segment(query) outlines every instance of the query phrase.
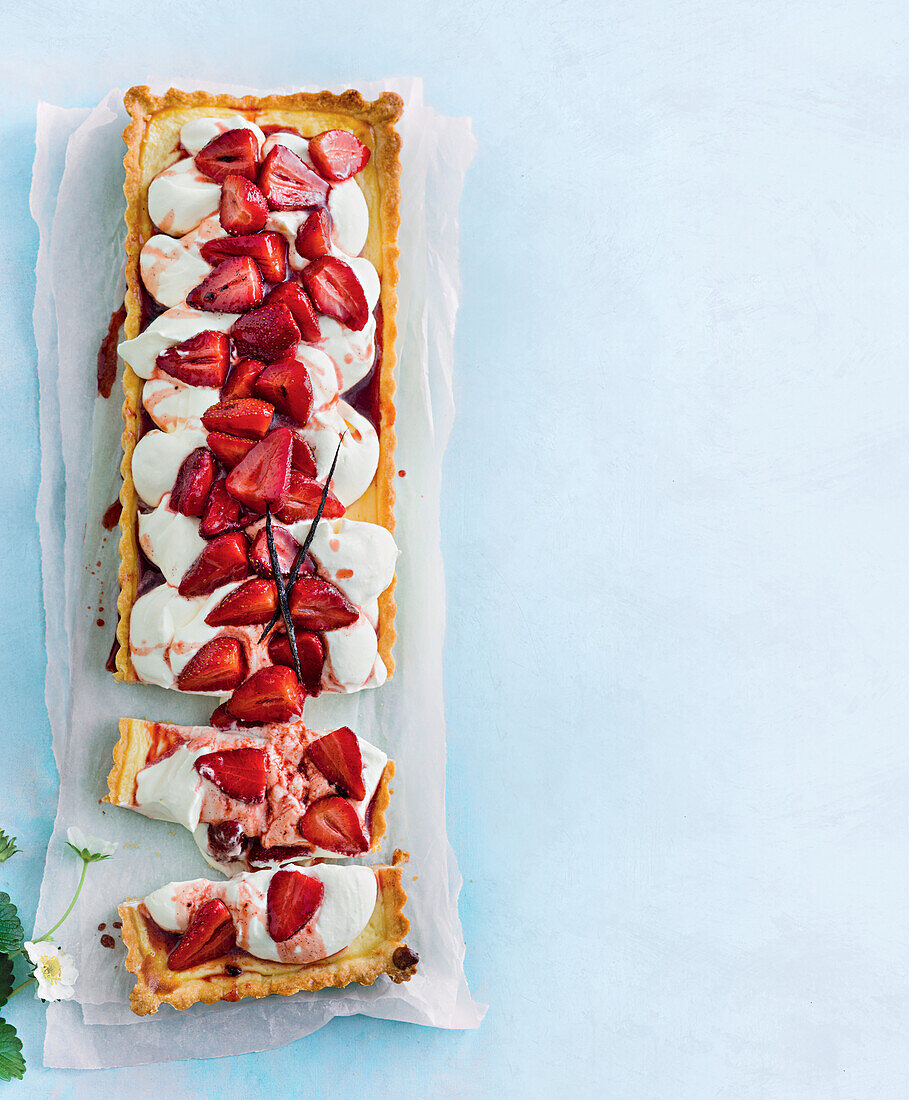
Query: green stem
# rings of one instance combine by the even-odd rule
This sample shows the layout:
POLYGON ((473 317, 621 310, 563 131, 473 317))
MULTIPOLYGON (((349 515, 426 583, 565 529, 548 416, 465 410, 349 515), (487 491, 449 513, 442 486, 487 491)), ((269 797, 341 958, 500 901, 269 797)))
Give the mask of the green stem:
POLYGON ((7 999, 7 1001, 31 984, 31 983, 36 981, 35 977, 32 975, 12 990, 7 999))
POLYGON ((74 907, 82 889, 86 876, 89 861, 83 860, 83 864, 81 876, 76 891, 72 900, 61 918, 46 932, 40 937, 32 942, 36 943, 43 942, 49 939, 54 932, 63 924, 74 907))

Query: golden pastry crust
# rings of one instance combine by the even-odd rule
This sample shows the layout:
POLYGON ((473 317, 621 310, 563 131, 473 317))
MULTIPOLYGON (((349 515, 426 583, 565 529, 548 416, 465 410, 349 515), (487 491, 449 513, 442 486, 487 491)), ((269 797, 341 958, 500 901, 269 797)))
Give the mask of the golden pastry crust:
MULTIPOLYGON (((331 127, 350 130, 371 149, 370 163, 356 177, 370 209, 369 235, 362 254, 372 261, 381 276, 382 356, 379 380, 379 462, 373 484, 347 511, 348 518, 373 520, 394 532, 395 363, 400 185, 400 138, 393 126, 404 108, 400 96, 388 92, 369 102, 353 90, 337 95, 327 92, 240 98, 171 89, 162 96, 153 96, 146 85, 129 89, 124 101, 132 120, 123 133, 128 149, 124 158, 126 207, 126 339, 139 335, 141 316, 139 257, 142 245, 154 231, 147 210, 147 190, 152 178, 176 159, 180 127, 191 118, 217 115, 227 110, 265 124, 291 125, 309 137, 331 127)), ((139 435, 143 381, 125 364, 121 476, 120 552, 116 670, 116 680, 138 682, 129 651, 129 624, 139 579, 137 528, 138 497, 132 480, 131 461, 139 435)), ((390 677, 394 671, 395 613, 395 578, 379 599, 378 651, 390 677)))
MULTIPOLYGON (((113 767, 108 776, 108 795, 103 800, 110 804, 134 808, 137 776, 146 765, 150 751, 156 742, 163 737, 170 743, 178 744, 200 734, 207 727, 186 727, 131 718, 121 718, 119 722, 119 738, 113 749, 113 767)), ((377 850, 386 831, 387 823, 386 816, 391 797, 390 782, 395 773, 394 761, 388 760, 376 791, 371 818, 370 851, 377 850)))
POLYGON ((410 927, 403 910, 406 899, 398 867, 377 867, 378 901, 368 924, 349 947, 326 960, 307 965, 272 962, 244 954, 224 956, 184 971, 170 971, 167 966, 167 948, 140 899, 131 899, 119 906, 123 941, 128 950, 126 968, 138 978, 129 998, 133 1012, 141 1016, 155 1013, 163 1002, 181 1011, 198 1002, 236 1001, 248 997, 283 996, 353 983, 369 985, 384 973, 397 983, 409 980, 416 971, 417 958, 402 942, 410 927), (238 977, 226 974, 227 964, 241 967, 238 977))

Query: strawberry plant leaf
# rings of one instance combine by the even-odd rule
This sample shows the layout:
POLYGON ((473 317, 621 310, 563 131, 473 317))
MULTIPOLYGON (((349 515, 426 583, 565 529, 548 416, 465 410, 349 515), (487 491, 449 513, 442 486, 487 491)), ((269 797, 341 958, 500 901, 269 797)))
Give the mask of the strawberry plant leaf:
POLYGON ((2 1007, 8 1000, 13 988, 13 964, 11 959, 4 955, 0 955, 0 1007, 2 1007))
POLYGON ((3 830, 0 830, 0 863, 4 862, 15 854, 21 850, 16 847, 16 837, 7 837, 3 830))
POLYGON ((10 954, 18 949, 24 941, 24 932, 15 906, 8 895, 0 890, 0 954, 10 954))
POLYGON ((9 1081, 13 1079, 21 1079, 24 1075, 26 1068, 26 1063, 21 1053, 22 1045, 14 1027, 0 1018, 0 1081, 9 1081))

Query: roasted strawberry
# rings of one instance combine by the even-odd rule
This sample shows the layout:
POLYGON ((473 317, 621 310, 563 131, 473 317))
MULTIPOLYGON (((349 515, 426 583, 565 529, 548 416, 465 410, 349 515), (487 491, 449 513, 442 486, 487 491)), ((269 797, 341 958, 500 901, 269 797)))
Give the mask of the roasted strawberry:
POLYGON ((274 864, 304 858, 308 855, 308 846, 301 840, 299 845, 287 845, 264 847, 258 838, 254 838, 249 845, 246 858, 251 868, 256 869, 262 869, 274 864))
POLYGON ((289 309, 299 329, 302 339, 308 342, 315 342, 321 338, 317 315, 311 302, 300 283, 292 279, 281 283, 270 291, 265 300, 266 305, 283 304, 289 309))
POLYGON ((273 407, 264 401, 253 398, 235 398, 222 401, 210 407, 202 416, 202 424, 210 432, 221 432, 253 439, 262 439, 269 430, 273 416, 273 407))
POLYGON ((262 724, 288 721, 301 714, 305 697, 292 669, 281 666, 270 666, 256 672, 235 690, 227 704, 229 710, 239 719, 262 724))
POLYGON ((200 250, 202 258, 210 263, 218 263, 230 256, 248 256, 255 260, 264 278, 269 282, 280 282, 286 277, 287 261, 287 242, 281 234, 274 232, 262 232, 249 235, 216 238, 202 245, 200 250))
POLYGON ((197 758, 194 766, 201 776, 211 782, 229 797, 249 803, 261 803, 265 798, 267 774, 265 749, 256 747, 242 747, 205 754, 197 758))
POLYGON ((267 901, 268 928, 270 937, 277 942, 282 942, 293 936, 308 924, 322 903, 325 891, 322 881, 300 871, 281 869, 273 873, 268 888, 267 901))
POLYGON ((255 392, 254 385, 257 377, 266 364, 256 359, 242 358, 232 368, 226 382, 222 387, 221 396, 222 400, 254 397, 255 392))
POLYGON ((211 899, 195 910, 183 935, 168 956, 167 965, 171 971, 186 970, 219 957, 231 951, 236 945, 236 934, 232 915, 225 903, 219 899, 211 899))
MULTIPOLYGON (((273 538, 282 574, 286 577, 289 573, 300 545, 286 528, 275 525, 273 529, 273 538)), ((265 577, 272 577, 272 566, 267 541, 267 533, 264 527, 254 538, 249 554, 249 564, 258 575, 265 577)))
MULTIPOLYGON (((321 691, 321 681, 324 662, 324 645, 320 636, 312 632, 296 630, 295 635, 298 656, 300 661, 302 682, 308 695, 317 696, 321 691)), ((268 643, 269 656, 274 664, 293 668, 293 660, 289 640, 286 634, 273 634, 268 643)))
POLYGON ((293 435, 288 427, 278 427, 257 444, 228 475, 226 486, 229 493, 253 511, 261 514, 266 512, 266 504, 278 509, 285 499, 290 482, 293 435))
POLYGON ((331 244, 331 217, 326 207, 321 207, 311 213, 298 229, 295 240, 296 250, 305 259, 314 260, 326 255, 330 252, 331 244))
POLYGON ((212 454, 206 447, 199 447, 192 451, 181 464, 170 495, 169 506, 172 511, 185 515, 199 517, 203 514, 207 498, 215 477, 215 466, 212 454))
POLYGON ((354 807, 346 799, 336 796, 327 796, 309 805, 299 824, 299 831, 303 837, 318 848, 345 856, 356 856, 368 851, 369 841, 354 807))
POLYGON ((209 626, 236 626, 268 623, 278 606, 277 588, 272 580, 256 578, 246 582, 226 595, 207 615, 205 621, 209 626))
POLYGON ((326 204, 328 196, 329 185, 299 157, 284 146, 276 144, 267 155, 259 173, 258 184, 272 210, 293 210, 326 204))
POLYGON ((259 146, 255 135, 250 129, 240 128, 225 132, 208 143, 194 158, 196 166, 201 172, 221 184, 231 173, 255 182, 258 172, 259 146))
POLYGON ((247 670, 245 654, 241 643, 237 638, 217 637, 206 643, 196 652, 177 677, 177 686, 181 691, 202 692, 230 692, 243 683, 247 670))
POLYGON ((209 542, 184 575, 179 587, 179 594, 186 598, 208 595, 223 585, 242 580, 248 573, 247 542, 243 533, 236 532, 221 535, 209 542))
POLYGON ((366 324, 369 316, 368 304, 362 287, 352 268, 343 261, 333 256, 324 256, 307 265, 302 274, 303 284, 316 307, 323 313, 349 328, 356 331, 362 330, 366 324))
POLYGON ((300 331, 289 308, 281 303, 270 303, 243 316, 232 326, 230 334, 240 354, 263 360, 267 363, 276 361, 291 351, 300 339, 300 331))
POLYGON ((202 516, 199 531, 202 538, 211 539, 225 532, 237 531, 248 525, 251 521, 246 511, 237 500, 228 493, 225 485, 226 479, 222 478, 214 482, 209 493, 202 516))
POLYGON ((314 479, 317 473, 317 469, 314 452, 309 442, 299 436, 295 436, 292 457, 292 468, 298 471, 305 477, 314 479))
POLYGON ((167 349, 156 357, 156 366, 172 377, 193 386, 220 388, 227 375, 230 359, 229 339, 226 333, 207 330, 167 349))
POLYGON ((248 726, 252 724, 242 722, 229 712, 226 704, 222 703, 212 712, 208 723, 213 727, 219 729, 236 729, 248 726))
POLYGON ((289 596, 289 605, 294 624, 308 631, 328 631, 348 626, 358 619, 358 609, 350 602, 340 589, 330 582, 316 576, 300 576, 295 582, 289 596))
POLYGON ((248 256, 231 257, 217 265, 203 281, 187 295, 186 304, 198 310, 239 313, 250 309, 262 302, 264 295, 264 286, 261 274, 255 262, 248 256))
POLYGON ((366 794, 363 778, 363 764, 358 739, 348 727, 341 727, 311 742, 304 753, 324 776, 339 789, 342 794, 355 801, 365 800, 366 794))
POLYGON ((223 466, 229 470, 238 464, 250 451, 257 444, 254 440, 219 432, 209 432, 207 439, 207 445, 223 466))
POLYGON ((231 820, 208 824, 207 833, 207 841, 210 852, 218 861, 223 862, 240 859, 242 855, 248 839, 239 822, 231 820))
POLYGON ((345 181, 363 169, 370 159, 370 150, 352 132, 339 129, 322 132, 309 140, 309 154, 315 168, 326 180, 336 183, 345 181))
MULTIPOLYGON (((315 517, 322 496, 323 488, 319 483, 292 469, 287 496, 284 504, 277 514, 277 518, 283 523, 292 523, 304 519, 311 519, 315 517)), ((322 515, 328 519, 344 516, 345 508, 329 490, 322 515)))
POLYGON ((289 357, 270 364, 260 373, 256 381, 256 392, 258 396, 271 403, 274 407, 290 416, 301 426, 305 425, 311 415, 313 406, 313 388, 306 365, 295 358, 289 357))
POLYGON ((229 233, 236 235, 255 234, 264 228, 269 212, 265 197, 255 184, 241 175, 233 174, 227 176, 222 185, 219 219, 222 228, 229 233))

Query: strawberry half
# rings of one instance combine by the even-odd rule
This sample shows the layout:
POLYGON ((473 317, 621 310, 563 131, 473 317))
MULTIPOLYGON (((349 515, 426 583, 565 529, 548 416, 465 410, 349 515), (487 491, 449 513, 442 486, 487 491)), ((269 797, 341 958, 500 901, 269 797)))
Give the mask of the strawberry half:
POLYGON ((365 800, 366 793, 362 775, 363 765, 358 739, 348 727, 341 727, 311 742, 305 751, 306 755, 321 773, 345 795, 355 801, 365 800))
POLYGON ((236 729, 250 725, 250 723, 244 723, 231 714, 226 705, 222 702, 212 713, 209 720, 209 724, 213 727, 219 729, 236 729))
POLYGON ((192 308, 205 311, 239 313, 251 309, 262 301, 264 296, 264 286, 261 274, 254 261, 249 256, 236 256, 228 259, 217 265, 205 279, 187 295, 186 302, 192 308))
POLYGON ((298 156, 282 145, 275 145, 267 155, 259 173, 258 184, 272 210, 294 210, 312 206, 324 205, 328 199, 329 185, 298 156))
POLYGON ((229 470, 236 466, 256 445, 256 440, 244 438, 221 432, 209 432, 207 439, 207 445, 223 466, 229 470))
MULTIPOLYGON (((315 517, 322 497, 323 487, 313 479, 305 476, 297 470, 292 470, 287 496, 284 504, 277 514, 277 518, 283 523, 292 523, 304 519, 311 519, 315 517)), ((329 519, 342 517, 346 511, 344 507, 331 491, 329 491, 323 512, 323 517, 329 519)))
POLYGON ((294 624, 308 631, 328 631, 348 626, 358 619, 358 610, 334 584, 316 576, 305 576, 297 578, 289 595, 289 605, 294 624))
POLYGON ((271 424, 274 410, 270 404, 255 398, 226 399, 210 407, 202 416, 202 424, 209 432, 221 432, 253 439, 262 439, 267 433, 271 424))
POLYGON ((314 342, 321 338, 317 315, 311 301, 299 283, 292 279, 281 283, 270 291, 265 300, 265 305, 282 304, 289 309, 293 318, 299 329, 302 339, 308 342, 314 342))
POLYGON ((306 364, 294 358, 286 358, 267 366, 259 375, 256 382, 256 394, 269 402, 276 408, 290 416, 301 426, 305 425, 311 415, 313 406, 313 390, 306 364))
POLYGON ((207 615, 205 621, 209 626, 235 626, 263 624, 268 622, 278 607, 277 589, 273 581, 256 578, 246 582, 226 595, 207 615))
POLYGON ((232 327, 230 333, 240 354, 273 363, 289 352, 300 341, 300 331, 289 308, 285 304, 272 302, 241 317, 232 327))
POLYGON ((283 869, 275 872, 270 881, 267 896, 268 931, 272 939, 278 942, 287 940, 307 925, 320 907, 325 893, 324 885, 320 880, 297 871, 283 869))
POLYGON ((331 242, 331 217, 326 207, 321 207, 311 213, 298 229, 295 240, 296 251, 305 259, 314 260, 326 255, 330 252, 331 242))
POLYGON ((253 511, 261 514, 266 511, 266 504, 276 508, 283 503, 289 486, 293 437, 289 427, 279 427, 272 431, 248 453, 227 477, 226 487, 229 493, 253 511))
POLYGON ((236 945, 236 931, 230 910, 221 899, 211 899, 198 908, 193 914, 185 932, 168 956, 167 965, 171 971, 186 970, 217 958, 231 951, 236 945))
POLYGON ((217 238, 202 245, 200 252, 203 259, 210 263, 218 263, 230 256, 248 256, 255 260, 264 278, 269 282, 281 283, 286 276, 287 266, 287 242, 281 234, 274 232, 262 232, 249 235, 217 238))
MULTIPOLYGON (((273 538, 282 574, 286 577, 289 573, 300 545, 285 527, 273 525, 273 538)), ((249 564, 258 575, 271 578, 273 575, 265 527, 257 533, 249 553, 249 564)))
POLYGON ((242 580, 248 574, 247 540, 241 532, 222 534, 209 542, 184 575, 179 586, 179 594, 186 598, 208 595, 223 585, 242 580))
POLYGON ((242 358, 231 369, 226 383, 222 387, 221 395, 222 401, 237 398, 251 398, 255 395, 254 381, 266 364, 256 359, 242 358))
POLYGON ((188 516, 199 517, 203 515, 207 498, 215 477, 215 466, 212 454, 206 447, 199 447, 192 451, 184 460, 180 467, 170 494, 169 506, 172 511, 188 516))
POLYGON ((245 654, 241 642, 236 638, 219 637, 208 642, 196 652, 177 677, 177 687, 182 691, 205 692, 230 692, 243 683, 247 670, 245 654))
POLYGON ((227 704, 231 713, 239 719, 263 724, 289 721, 302 713, 305 695, 298 682, 292 669, 281 666, 270 666, 256 672, 235 690, 227 704))
POLYGON ((230 359, 229 339, 226 333, 206 330, 180 343, 170 347, 156 357, 156 366, 170 376, 189 385, 218 388, 222 385, 227 375, 230 359))
POLYGON ((295 436, 292 458, 292 468, 298 471, 305 477, 314 479, 317 473, 317 469, 314 452, 309 442, 299 436, 295 436))
POLYGON ((339 129, 322 132, 309 140, 309 154, 316 169, 327 180, 336 183, 345 181, 363 169, 370 159, 370 150, 353 133, 339 129))
MULTIPOLYGON (((301 668, 302 683, 308 695, 317 696, 321 691, 321 681, 324 662, 324 645, 320 636, 312 632, 295 630, 297 650, 301 668)), ((292 668, 294 664, 287 634, 273 634, 268 644, 269 657, 275 665, 281 665, 292 668)))
POLYGON ((345 856, 355 856, 368 851, 369 841, 357 814, 350 802, 338 796, 329 796, 320 799, 310 805, 298 824, 301 835, 316 847, 345 856))
POLYGON ((227 131, 213 139, 194 156, 196 166, 201 172, 220 184, 231 174, 242 176, 251 181, 255 181, 258 171, 259 150, 258 141, 254 133, 246 127, 227 131))
POLYGON ((236 174, 227 175, 222 185, 222 189, 219 212, 219 219, 222 228, 229 233, 236 235, 257 233, 264 228, 269 215, 268 206, 264 196, 255 184, 243 176, 236 174))
POLYGON ((367 322, 369 314, 368 305, 363 289, 352 268, 343 261, 333 256, 324 256, 308 264, 302 273, 303 284, 317 308, 323 313, 349 328, 356 331, 362 330, 367 322))
POLYGON ((242 747, 205 754, 196 759, 194 766, 201 776, 211 782, 229 797, 249 803, 261 803, 265 799, 267 775, 265 750, 257 747, 242 747))
POLYGON ((202 516, 199 531, 202 538, 211 539, 223 533, 240 530, 251 522, 251 518, 241 504, 228 493, 225 486, 226 479, 222 478, 214 482, 209 493, 202 516))

